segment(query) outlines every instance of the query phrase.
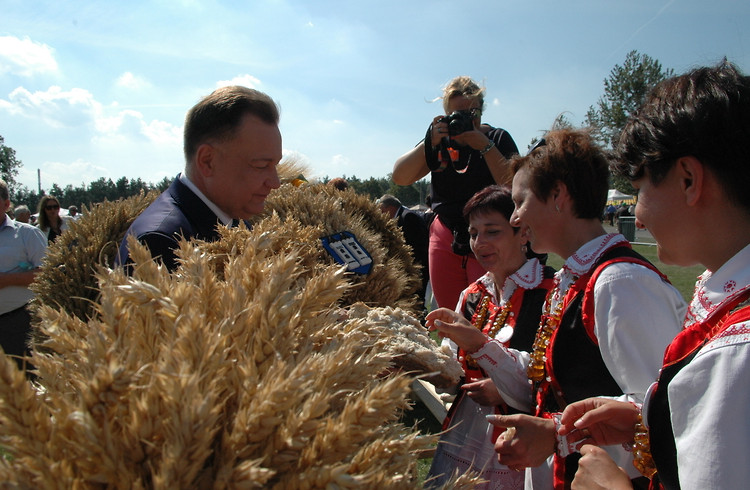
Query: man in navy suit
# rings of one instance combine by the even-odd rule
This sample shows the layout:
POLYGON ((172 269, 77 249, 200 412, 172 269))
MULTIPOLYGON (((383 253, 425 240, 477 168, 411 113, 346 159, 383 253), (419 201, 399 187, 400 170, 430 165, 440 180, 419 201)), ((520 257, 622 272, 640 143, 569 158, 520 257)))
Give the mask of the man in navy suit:
POLYGON ((397 224, 402 230, 406 244, 412 248, 412 255, 416 263, 422 266, 421 277, 421 288, 418 293, 420 297, 424 299, 424 295, 429 279, 428 257, 429 235, 429 227, 424 216, 402 205, 401 200, 390 194, 385 194, 376 201, 382 212, 392 218, 397 220, 397 224))
POLYGON ((230 225, 234 220, 247 219, 262 212, 266 196, 281 184, 276 169, 282 155, 278 108, 272 99, 264 93, 241 86, 231 86, 218 89, 203 99, 187 113, 184 130, 185 169, 159 197, 134 221, 120 247, 118 262, 124 264, 129 262, 127 235, 133 235, 148 247, 153 257, 160 259, 171 272, 177 267, 175 251, 181 236, 211 241, 218 239, 217 224, 230 225))

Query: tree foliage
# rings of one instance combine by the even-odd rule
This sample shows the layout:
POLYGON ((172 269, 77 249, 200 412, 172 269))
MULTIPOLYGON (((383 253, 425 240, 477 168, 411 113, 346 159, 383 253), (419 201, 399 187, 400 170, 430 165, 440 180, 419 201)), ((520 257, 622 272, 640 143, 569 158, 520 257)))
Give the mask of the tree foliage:
POLYGON ((12 193, 11 198, 15 205, 26 204, 33 212, 37 209, 38 203, 45 194, 55 196, 60 202, 61 206, 65 208, 75 204, 81 210, 83 206, 90 207, 94 204, 106 201, 112 201, 137 195, 142 191, 146 193, 153 189, 164 190, 170 184, 171 180, 166 178, 156 185, 145 182, 139 178, 130 180, 126 177, 121 177, 116 182, 102 177, 86 185, 75 187, 68 185, 62 188, 56 183, 51 186, 49 190, 39 193, 22 186, 12 193))
MULTIPOLYGON (((387 177, 376 178, 372 177, 366 180, 362 180, 354 176, 350 177, 344 176, 342 177, 357 194, 368 196, 371 200, 376 200, 384 194, 391 194, 400 200, 402 204, 408 207, 420 204, 425 204, 429 191, 430 184, 427 179, 423 179, 409 186, 399 186, 392 182, 392 174, 388 173, 387 177)), ((327 176, 322 179, 323 184, 329 182, 330 178, 327 176)))
POLYGON ((621 131, 629 118, 638 108, 651 88, 664 79, 671 77, 674 73, 672 69, 663 69, 660 62, 645 54, 641 54, 634 50, 627 54, 623 65, 617 65, 612 69, 608 78, 604 80, 604 95, 600 97, 596 105, 589 108, 586 117, 586 122, 596 130, 603 143, 614 146, 621 131))
POLYGON ((4 139, 0 134, 0 176, 8 185, 11 192, 15 189, 17 183, 15 179, 17 175, 22 162, 16 158, 15 150, 9 147, 4 144, 4 139))
MULTIPOLYGON (((604 80, 604 95, 600 97, 596 105, 589 108, 586 117, 586 123, 593 128, 595 137, 604 145, 614 148, 621 132, 630 117, 642 103, 650 90, 658 83, 674 74, 673 69, 663 69, 659 61, 645 54, 640 54, 636 49, 627 54, 623 65, 616 65, 611 71, 608 78, 604 80)), ((613 177, 612 183, 613 187, 627 194, 633 194, 634 190, 627 179, 613 177)))

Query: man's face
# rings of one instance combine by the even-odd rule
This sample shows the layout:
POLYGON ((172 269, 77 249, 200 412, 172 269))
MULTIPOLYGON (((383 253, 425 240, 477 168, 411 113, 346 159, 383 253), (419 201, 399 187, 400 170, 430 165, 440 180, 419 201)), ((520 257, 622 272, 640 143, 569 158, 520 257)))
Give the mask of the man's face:
POLYGON ((382 213, 383 213, 390 218, 394 218, 397 210, 399 209, 394 207, 381 204, 380 203, 379 207, 382 213))
POLYGON ((210 159, 197 163, 205 185, 204 192, 209 199, 232 218, 247 219, 263 212, 265 199, 272 190, 281 186, 276 167, 282 157, 281 136, 277 125, 265 123, 254 115, 245 115, 233 138, 223 141, 218 141, 210 144, 210 159))

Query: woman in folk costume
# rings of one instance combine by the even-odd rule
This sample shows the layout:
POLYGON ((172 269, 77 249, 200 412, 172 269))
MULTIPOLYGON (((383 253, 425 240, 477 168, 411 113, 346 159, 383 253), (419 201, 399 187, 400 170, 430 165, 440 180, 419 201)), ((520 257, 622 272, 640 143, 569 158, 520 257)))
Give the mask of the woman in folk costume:
MULTIPOLYGON (((508 223, 514 208, 509 187, 492 185, 476 193, 464 206, 464 217, 469 224, 470 245, 478 261, 488 272, 461 293, 456 312, 470 322, 479 334, 517 350, 527 351, 531 349, 545 298, 553 283, 554 269, 542 264, 527 247, 527 231, 508 223)), ((511 470, 498 462, 494 452, 494 443, 500 432, 487 423, 485 415, 499 413, 517 413, 517 409, 504 401, 491 381, 477 364, 447 337, 443 342, 451 347, 464 367, 465 379, 444 423, 444 429, 450 429, 441 437, 428 478, 435 477, 428 484, 440 486, 455 472, 463 473, 470 469, 480 473, 488 483, 479 487, 490 489, 522 489, 524 483, 522 474, 511 470)))
MULTIPOLYGON (((572 452, 566 440, 557 438, 556 429, 560 421, 553 416, 568 404, 595 395, 642 401, 653 376, 658 372, 664 348, 678 332, 686 307, 680 294, 653 265, 632 250, 629 243, 621 234, 606 234, 599 218, 605 205, 608 187, 608 159, 586 131, 565 129, 550 132, 528 155, 514 160, 513 199, 516 207, 510 224, 528 226, 531 245, 539 252, 555 253, 565 259, 564 267, 555 274, 555 286, 548 296, 531 353, 517 353, 495 342, 486 342, 472 335, 452 317, 438 310, 429 318, 438 330, 459 330, 452 338, 472 355, 496 384, 504 400, 520 409, 534 412, 536 416, 520 415, 497 415, 488 417, 496 427, 513 427, 513 436, 499 438, 495 446, 500 462, 517 469, 526 468, 527 488, 568 488, 576 472, 579 454, 572 452)), ((633 456, 619 445, 608 449, 620 465, 629 466, 633 456)), ((631 477, 641 476, 633 469, 631 477)))
MULTIPOLYGON (((670 489, 726 489, 747 488, 750 481, 750 465, 746 464, 750 447, 750 426, 747 421, 750 391, 747 378, 750 367, 750 195, 746 190, 750 172, 746 148, 750 135, 750 79, 726 61, 714 68, 701 68, 658 84, 621 135, 616 172, 630 178, 639 190, 636 218, 638 225, 647 226, 657 241, 660 260, 682 266, 701 264, 708 269, 699 277, 682 331, 667 348, 659 377, 642 407, 600 399, 586 400, 569 406, 564 412, 562 433, 591 433, 590 444, 634 443, 639 469, 652 478, 652 486, 670 489)), ((630 483, 600 449, 587 444, 582 449, 581 469, 574 480, 583 488, 591 488, 596 479, 606 482, 608 488, 629 488, 630 483)))

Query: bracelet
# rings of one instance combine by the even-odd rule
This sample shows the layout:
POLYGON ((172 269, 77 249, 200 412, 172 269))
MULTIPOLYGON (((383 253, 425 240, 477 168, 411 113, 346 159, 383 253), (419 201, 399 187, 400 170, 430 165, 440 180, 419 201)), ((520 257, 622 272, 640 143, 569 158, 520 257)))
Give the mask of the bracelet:
POLYGON ((560 435, 558 431, 561 425, 562 412, 554 412, 552 413, 544 413, 542 417, 553 421, 555 425, 555 436, 556 438, 555 451, 560 457, 564 458, 574 453, 579 452, 580 446, 583 445, 583 441, 572 442, 568 441, 567 435, 560 435))
POLYGON ((490 140, 486 147, 481 150, 479 152, 481 156, 483 156, 492 149, 495 145, 495 144, 493 140, 490 140))
POLYGON ((652 478, 657 471, 650 451, 649 434, 648 430, 643 423, 641 414, 639 413, 635 428, 635 434, 633 448, 633 453, 634 459, 633 464, 640 473, 648 478, 652 478))
MULTIPOLYGON (((467 363, 468 367, 472 368, 473 369, 478 369, 480 368, 477 362, 471 354, 466 353, 464 357, 467 363)), ((482 346, 474 352, 474 354, 483 348, 486 344, 490 342, 490 338, 487 338, 482 346)))

